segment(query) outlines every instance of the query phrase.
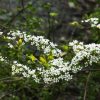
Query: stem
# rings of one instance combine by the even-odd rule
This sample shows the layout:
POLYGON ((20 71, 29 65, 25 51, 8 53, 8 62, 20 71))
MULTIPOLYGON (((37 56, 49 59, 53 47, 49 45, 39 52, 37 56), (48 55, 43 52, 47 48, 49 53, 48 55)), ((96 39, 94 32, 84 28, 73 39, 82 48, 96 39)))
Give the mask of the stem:
POLYGON ((88 88, 88 84, 91 74, 91 72, 88 73, 90 74, 88 74, 85 86, 85 88, 83 100, 86 100, 88 88))

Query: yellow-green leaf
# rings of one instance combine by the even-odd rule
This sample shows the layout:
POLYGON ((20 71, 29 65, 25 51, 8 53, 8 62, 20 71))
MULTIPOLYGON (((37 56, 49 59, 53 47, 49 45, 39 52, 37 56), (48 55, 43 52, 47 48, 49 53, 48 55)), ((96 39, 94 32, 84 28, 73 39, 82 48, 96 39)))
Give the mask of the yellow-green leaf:
POLYGON ((66 51, 70 48, 66 45, 62 45, 61 48, 65 51, 66 51))
POLYGON ((28 56, 30 60, 34 62, 36 59, 35 55, 34 57, 33 54, 29 55, 31 56, 28 56))
POLYGON ((69 25, 76 27, 80 27, 82 26, 78 23, 80 22, 74 21, 72 22, 70 22, 69 25))
POLYGON ((53 55, 49 54, 51 55, 48 55, 48 60, 53 60, 54 56, 53 58, 53 55))
POLYGON ((17 43, 19 45, 21 45, 23 41, 22 40, 21 38, 20 38, 17 43))
POLYGON ((46 59, 44 57, 40 56, 39 59, 41 63, 47 63, 46 59))
POLYGON ((54 17, 58 15, 56 12, 52 12, 51 11, 50 16, 54 17))

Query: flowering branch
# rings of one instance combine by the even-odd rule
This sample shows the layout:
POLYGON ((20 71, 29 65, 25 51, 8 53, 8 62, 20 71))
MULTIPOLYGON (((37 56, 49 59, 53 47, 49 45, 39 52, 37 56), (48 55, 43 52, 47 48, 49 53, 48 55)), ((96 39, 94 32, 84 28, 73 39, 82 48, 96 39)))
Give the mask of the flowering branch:
MULTIPOLYGON (((72 49, 73 55, 72 59, 69 61, 65 60, 63 56, 62 58, 62 53, 63 53, 58 47, 58 45, 51 42, 47 39, 46 40, 43 36, 39 36, 29 35, 24 32, 16 31, 17 32, 12 31, 8 33, 7 34, 6 36, 2 36, 2 31, 0 34, 1 38, 5 41, 6 41, 6 46, 5 48, 8 49, 9 52, 12 52, 5 55, 8 57, 3 57, 3 52, 5 51, 0 52, 0 62, 8 64, 11 66, 12 70, 12 76, 20 76, 26 78, 31 78, 37 83, 43 82, 47 84, 51 84, 59 82, 62 80, 68 81, 72 79, 72 78, 75 73, 82 72, 91 71, 92 69, 83 69, 89 66, 93 66, 94 63, 99 64, 100 58, 100 44, 91 43, 91 44, 84 45, 84 43, 79 41, 75 40, 74 41, 69 43, 69 48, 72 49), (17 57, 14 57, 15 54, 17 57), (34 52, 38 52, 38 54, 36 53, 34 52), (73 74, 73 75, 71 74, 72 72, 73 74), (10 64, 8 63, 11 62, 10 64)), ((1 48, 4 48, 3 45, 1 48)), ((97 70, 93 69, 94 70, 96 71, 97 70)))

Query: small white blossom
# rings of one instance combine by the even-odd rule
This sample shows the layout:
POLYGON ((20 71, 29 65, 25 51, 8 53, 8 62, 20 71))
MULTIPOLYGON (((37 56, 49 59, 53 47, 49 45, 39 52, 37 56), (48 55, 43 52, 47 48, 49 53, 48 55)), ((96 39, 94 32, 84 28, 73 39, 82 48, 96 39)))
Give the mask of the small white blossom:
POLYGON ((82 23, 85 22, 87 23, 88 21, 91 25, 91 27, 95 27, 99 28, 99 24, 97 23, 99 23, 99 19, 95 17, 94 18, 91 18, 84 20, 81 21, 82 23))
POLYGON ((100 28, 100 24, 97 24, 96 28, 97 27, 99 30, 100 28))
POLYGON ((11 48, 15 47, 10 43, 8 43, 8 46, 11 48))
POLYGON ((4 32, 0 32, 0 35, 4 34, 2 33, 4 32))

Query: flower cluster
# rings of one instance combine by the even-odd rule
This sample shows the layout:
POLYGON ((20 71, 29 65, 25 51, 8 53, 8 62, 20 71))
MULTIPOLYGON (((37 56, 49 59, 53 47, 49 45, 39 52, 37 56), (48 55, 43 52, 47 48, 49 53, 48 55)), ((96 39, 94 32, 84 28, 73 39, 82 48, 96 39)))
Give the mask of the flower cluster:
POLYGON ((84 49, 84 45, 83 42, 78 42, 77 40, 73 40, 75 41, 69 43, 69 46, 71 46, 74 52, 77 53, 82 50, 84 49))
POLYGON ((0 61, 3 62, 5 61, 4 57, 0 56, 0 61))
POLYGON ((7 64, 8 64, 7 57, 3 57, 0 53, 0 62, 7 64))
POLYGON ((87 23, 88 21, 91 25, 91 27, 95 27, 99 29, 100 29, 100 26, 99 19, 95 17, 93 18, 91 18, 84 20, 81 21, 87 23))
POLYGON ((59 57, 61 58, 53 59, 53 60, 49 62, 50 66, 51 66, 49 70, 43 70, 43 72, 42 73, 44 82, 49 83, 56 83, 60 81, 60 80, 64 80, 69 81, 71 78, 72 80, 72 75, 70 75, 69 71, 71 71, 71 67, 69 67, 69 62, 64 62, 63 58, 59 57))
POLYGON ((34 81, 38 83, 39 81, 38 77, 36 77, 35 71, 37 70, 31 69, 25 65, 21 64, 16 61, 13 61, 13 63, 11 67, 12 67, 12 75, 20 74, 21 75, 26 78, 32 77, 34 81))
MULTIPOLYGON (((52 55, 56 57, 57 55, 57 57, 61 55, 61 53, 62 53, 60 49, 57 48, 57 45, 52 42, 51 42, 47 39, 46 39, 42 36, 27 35, 25 32, 15 31, 17 32, 12 31, 6 34, 9 35, 5 38, 12 40, 16 40, 16 38, 22 39, 24 41, 21 41, 23 46, 25 43, 30 42, 31 47, 32 46, 36 46, 37 48, 37 50, 43 50, 43 53, 47 55, 50 55, 48 54, 52 53, 52 55)), ((8 46, 11 48, 13 48, 13 45, 10 43, 8 43, 8 46)))
POLYGON ((63 58, 57 58, 59 59, 55 59, 49 62, 49 63, 51 67, 49 69, 45 69, 43 66, 39 68, 39 67, 34 68, 36 69, 30 69, 32 68, 28 67, 25 65, 17 63, 17 61, 14 61, 12 65, 12 75, 14 75, 19 74, 17 75, 22 75, 22 76, 27 78, 32 77, 35 82, 40 82, 42 80, 45 82, 43 83, 49 84, 59 82, 60 80, 64 80, 69 81, 71 78, 72 80, 72 75, 70 75, 69 71, 72 69, 67 65, 70 63, 65 63, 63 60, 63 58), (38 76, 37 74, 36 72, 38 72, 38 76))
MULTIPOLYGON (((52 68, 47 69, 46 70, 43 66, 39 68, 40 67, 34 68, 36 69, 31 69, 31 68, 27 66, 17 62, 18 61, 13 61, 13 63, 11 65, 12 71, 12 75, 24 76, 22 77, 26 78, 30 78, 30 77, 37 83, 41 82, 42 81, 47 84, 50 84, 59 82, 61 80, 70 81, 68 80, 72 79, 72 75, 70 75, 69 71, 72 69, 68 66, 69 64, 67 61, 66 64, 63 60, 63 58, 57 58, 59 59, 55 59, 49 62, 49 63, 51 67, 52 68), (38 71, 38 75, 37 73, 38 71)), ((1 55, 0 57, 0 61, 4 62, 4 61, 8 63, 7 60, 5 60, 1 55)))
POLYGON ((71 68, 72 66, 72 70, 75 72, 78 72, 76 71, 83 69, 81 68, 86 67, 93 64, 94 63, 98 63, 100 60, 100 44, 96 44, 94 43, 86 45, 83 45, 83 43, 77 41, 77 43, 76 45, 74 40, 73 42, 69 43, 70 46, 72 46, 73 50, 75 54, 75 55, 72 59, 70 65, 71 68))

